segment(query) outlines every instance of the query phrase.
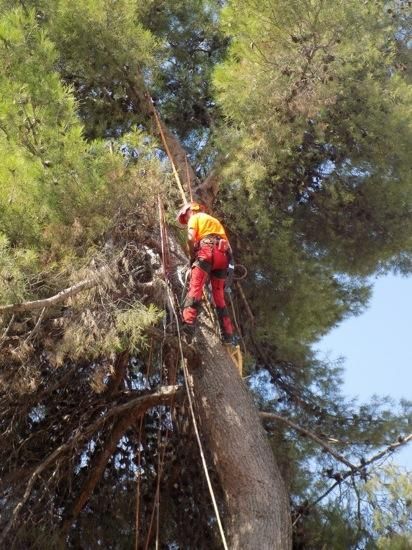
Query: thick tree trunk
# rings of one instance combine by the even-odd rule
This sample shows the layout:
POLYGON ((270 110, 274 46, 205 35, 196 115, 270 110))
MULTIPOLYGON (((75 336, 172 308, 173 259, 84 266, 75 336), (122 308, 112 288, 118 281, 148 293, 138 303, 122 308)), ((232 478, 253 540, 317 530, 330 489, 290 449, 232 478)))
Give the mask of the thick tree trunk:
POLYGON ((191 369, 197 406, 201 421, 201 429, 213 458, 226 499, 228 516, 225 526, 231 550, 286 550, 291 547, 291 523, 288 496, 266 435, 262 427, 258 412, 250 394, 239 374, 228 353, 208 327, 202 326, 196 339, 196 346, 201 354, 201 365, 191 369))

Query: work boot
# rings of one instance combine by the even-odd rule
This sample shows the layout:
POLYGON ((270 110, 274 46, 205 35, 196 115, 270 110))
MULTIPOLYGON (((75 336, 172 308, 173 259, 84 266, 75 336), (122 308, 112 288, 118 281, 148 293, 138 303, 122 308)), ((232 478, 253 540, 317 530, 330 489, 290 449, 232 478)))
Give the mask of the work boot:
POLYGON ((230 334, 222 334, 221 341, 223 345, 229 345, 234 346, 235 344, 234 336, 230 334))
POLYGON ((190 344, 195 334, 195 325, 190 323, 183 323, 181 327, 181 331, 187 343, 190 344))

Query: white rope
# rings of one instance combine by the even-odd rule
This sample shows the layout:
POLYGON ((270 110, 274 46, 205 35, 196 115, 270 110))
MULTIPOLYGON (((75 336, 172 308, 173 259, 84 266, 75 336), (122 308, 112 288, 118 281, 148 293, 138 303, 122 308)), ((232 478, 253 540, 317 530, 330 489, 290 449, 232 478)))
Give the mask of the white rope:
POLYGON ((209 490, 213 505, 223 545, 224 549, 228 550, 228 547, 220 516, 215 496, 210 478, 206 461, 201 441, 193 407, 192 390, 189 381, 189 375, 187 367, 187 362, 184 356, 182 347, 179 321, 173 299, 173 295, 169 285, 167 285, 168 295, 171 309, 175 318, 178 336, 179 348, 187 393, 188 397, 190 411, 194 429, 200 453, 204 472, 209 490))

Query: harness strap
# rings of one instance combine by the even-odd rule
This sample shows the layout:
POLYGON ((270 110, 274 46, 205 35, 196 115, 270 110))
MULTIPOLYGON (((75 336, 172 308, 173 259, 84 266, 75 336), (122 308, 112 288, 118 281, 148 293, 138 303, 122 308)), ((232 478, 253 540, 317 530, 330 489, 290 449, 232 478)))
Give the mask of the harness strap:
POLYGON ((220 269, 218 270, 214 270, 211 272, 213 276, 214 277, 220 279, 225 279, 227 276, 227 269, 220 269))
POLYGON ((204 271, 209 275, 211 271, 212 265, 208 262, 205 260, 201 258, 197 258, 193 263, 192 265, 198 267, 204 271))
POLYGON ((205 244, 212 245, 218 244, 221 239, 223 238, 218 235, 212 234, 211 234, 204 237, 199 241, 199 245, 201 246, 205 244))
POLYGON ((194 297, 187 295, 184 301, 184 302, 183 308, 192 307, 196 309, 199 310, 199 309, 201 305, 201 300, 197 299, 194 298, 194 297))

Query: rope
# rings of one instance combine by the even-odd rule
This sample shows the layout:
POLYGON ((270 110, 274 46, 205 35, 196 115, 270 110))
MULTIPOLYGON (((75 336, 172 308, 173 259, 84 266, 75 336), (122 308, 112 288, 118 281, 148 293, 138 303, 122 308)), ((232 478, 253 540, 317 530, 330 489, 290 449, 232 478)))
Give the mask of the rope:
POLYGON ((160 223, 161 250, 162 256, 162 264, 163 274, 166 281, 169 275, 170 262, 170 258, 169 249, 167 245, 168 240, 167 235, 165 224, 165 220, 163 206, 161 200, 160 195, 158 195, 158 212, 160 223))
MULTIPOLYGON (((187 362, 184 356, 182 345, 182 341, 180 329, 179 319, 175 305, 175 297, 167 277, 165 279, 169 304, 175 320, 178 336, 179 352, 185 381, 185 385, 189 404, 189 408, 202 463, 203 468, 217 521, 222 542, 224 549, 228 550, 228 547, 222 523, 213 488, 209 474, 206 460, 194 411, 193 402, 194 396, 192 388, 189 381, 190 377, 187 367, 187 362)), ((164 214, 159 196, 159 222, 161 226, 165 224, 164 219, 164 214)), ((160 235, 163 240, 166 231, 161 227, 160 235)), ((162 251, 166 249, 167 243, 162 243, 162 251)), ((165 267, 163 267, 163 272, 166 273, 165 267)))
POLYGON ((149 96, 150 101, 151 101, 154 114, 155 118, 162 141, 164 147, 167 155, 172 166, 172 170, 175 178, 184 203, 188 202, 187 201, 185 193, 178 173, 170 150, 167 144, 166 140, 157 111, 154 105, 153 99, 149 96))
MULTIPOLYGON (((160 482, 164 469, 167 442, 169 437, 170 430, 167 426, 163 439, 161 436, 162 420, 159 412, 158 441, 158 452, 157 479, 155 495, 145 546, 145 550, 149 547, 154 519, 156 518, 156 527, 155 550, 159 550, 160 516, 160 482)), ((159 214, 161 222, 161 233, 163 262, 162 263, 165 280, 167 280, 170 264, 165 265, 165 257, 169 263, 169 250, 167 246, 167 231, 164 218, 164 213, 159 196, 159 214)), ((163 348, 166 336, 166 316, 163 322, 163 340, 161 345, 159 362, 163 366, 164 363, 163 348)), ((161 367, 160 372, 160 384, 164 383, 163 378, 163 371, 161 367)), ((174 406, 175 400, 173 396, 170 407, 172 412, 174 406)))
POLYGON ((178 336, 179 349, 184 376, 190 411, 193 425, 198 445, 202 463, 205 476, 212 501, 219 529, 224 549, 228 550, 228 547, 219 512, 213 488, 211 482, 198 428, 193 406, 193 401, 194 395, 192 395, 192 388, 189 382, 189 375, 187 367, 187 362, 184 356, 182 346, 180 329, 178 316, 173 301, 173 295, 169 285, 167 287, 170 304, 175 318, 178 336))
POLYGON ((140 479, 141 467, 141 441, 143 422, 144 417, 142 417, 140 421, 139 432, 139 439, 138 456, 137 465, 136 488, 136 499, 135 522, 135 541, 134 550, 138 550, 139 544, 139 531, 140 525, 139 521, 140 517, 140 509, 141 487, 140 479))
POLYGON ((192 202, 193 202, 193 198, 191 182, 188 163, 187 156, 185 156, 186 175, 188 190, 189 188, 190 200, 192 202))
MULTIPOLYGON (((138 550, 139 546, 140 511, 141 489, 140 477, 141 479, 141 465, 142 443, 141 445, 144 416, 140 419, 139 434, 138 442, 139 440, 138 453, 138 467, 136 479, 136 500, 135 523, 135 543, 134 550, 138 550)), ((146 371, 146 378, 148 379, 150 375, 152 363, 153 343, 153 339, 150 344, 148 361, 146 371)))

